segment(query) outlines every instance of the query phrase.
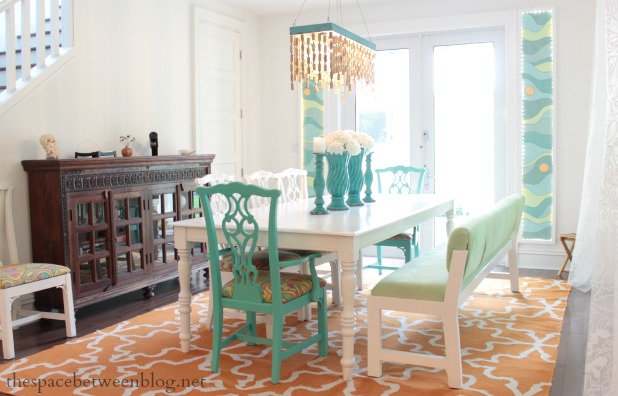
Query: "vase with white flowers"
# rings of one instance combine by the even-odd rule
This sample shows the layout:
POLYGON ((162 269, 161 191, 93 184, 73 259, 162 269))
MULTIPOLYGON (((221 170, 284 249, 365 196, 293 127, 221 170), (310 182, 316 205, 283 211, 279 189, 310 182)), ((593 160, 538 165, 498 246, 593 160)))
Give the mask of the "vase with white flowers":
POLYGON ((357 154, 350 157, 348 168, 350 183, 348 198, 345 202, 350 206, 363 206, 364 203, 360 196, 364 181, 363 166, 363 161, 365 154, 371 151, 374 145, 374 141, 367 133, 354 131, 347 131, 358 143, 360 147, 360 152, 357 154))
POLYGON ((328 165, 328 172, 326 180, 326 187, 331 196, 331 202, 327 207, 328 210, 349 210, 349 206, 345 202, 345 195, 347 194, 350 184, 348 169, 348 164, 350 157, 359 153, 361 149, 357 140, 347 131, 338 130, 327 134, 325 138, 325 155, 328 165))
POLYGON ((129 134, 125 135, 120 136, 120 142, 124 144, 124 148, 121 151, 122 156, 125 157, 131 157, 133 153, 133 151, 131 147, 130 148, 131 143, 135 141, 135 137, 134 137, 129 134))

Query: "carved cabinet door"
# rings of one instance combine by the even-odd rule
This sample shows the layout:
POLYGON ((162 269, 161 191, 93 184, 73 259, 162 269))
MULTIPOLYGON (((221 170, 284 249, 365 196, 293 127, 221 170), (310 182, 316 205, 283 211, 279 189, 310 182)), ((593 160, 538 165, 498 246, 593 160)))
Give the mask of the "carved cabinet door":
POLYGON ((113 277, 112 252, 110 240, 111 231, 110 222, 110 210, 107 198, 107 192, 103 191, 80 193, 71 194, 68 200, 68 218, 70 245, 70 259, 74 280, 74 294, 78 296, 89 291, 95 291, 109 287, 112 283, 113 277))

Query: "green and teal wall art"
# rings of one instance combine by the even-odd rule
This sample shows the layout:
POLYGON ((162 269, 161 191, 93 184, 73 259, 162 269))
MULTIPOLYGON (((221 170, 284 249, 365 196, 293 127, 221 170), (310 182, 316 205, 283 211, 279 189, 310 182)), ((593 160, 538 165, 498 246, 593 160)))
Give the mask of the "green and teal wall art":
POLYGON ((304 83, 301 102, 301 109, 302 129, 301 133, 302 143, 302 167, 308 171, 308 190, 310 197, 316 196, 313 189, 313 182, 315 175, 315 158, 313 152, 313 137, 324 136, 324 111, 323 90, 316 90, 312 88, 314 84, 309 84, 309 87, 304 83))
POLYGON ((553 241, 554 232, 553 212, 554 208, 554 69, 553 38, 554 15, 551 10, 527 11, 521 14, 522 100, 522 177, 522 186, 525 202, 522 226, 522 238, 528 240, 553 241))

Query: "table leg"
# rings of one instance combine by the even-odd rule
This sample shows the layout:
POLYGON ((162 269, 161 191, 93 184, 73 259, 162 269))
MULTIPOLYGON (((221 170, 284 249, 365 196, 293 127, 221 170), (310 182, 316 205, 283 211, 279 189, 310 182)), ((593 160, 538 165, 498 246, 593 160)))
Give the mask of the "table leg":
POLYGON ((446 221, 446 229, 447 235, 448 237, 454 228, 454 220, 453 222, 454 216, 454 209, 451 209, 446 212, 447 223, 446 221))
POLYGON ((347 262, 341 260, 342 270, 342 276, 341 283, 343 298, 343 305, 341 318, 343 355, 341 359, 342 371, 344 380, 352 380, 355 365, 354 354, 354 350, 355 326, 356 322, 354 306, 354 299, 356 287, 356 280, 355 271, 357 266, 355 261, 347 262))
POLYGON ((183 248, 177 248, 179 257, 178 266, 180 291, 178 296, 180 319, 180 340, 182 352, 190 352, 191 329, 190 327, 191 299, 190 282, 191 274, 190 251, 187 247, 183 248))

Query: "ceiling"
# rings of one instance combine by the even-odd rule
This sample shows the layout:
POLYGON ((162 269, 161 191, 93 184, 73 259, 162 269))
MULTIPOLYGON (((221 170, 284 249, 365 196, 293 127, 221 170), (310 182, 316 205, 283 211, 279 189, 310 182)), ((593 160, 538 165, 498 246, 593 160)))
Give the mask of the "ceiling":
POLYGON ((331 14, 336 9, 338 2, 343 6, 356 6, 357 2, 361 7, 365 4, 378 2, 384 0, 225 0, 226 4, 238 7, 260 16, 289 13, 298 13, 302 6, 302 10, 319 9, 328 10, 330 4, 331 14))

